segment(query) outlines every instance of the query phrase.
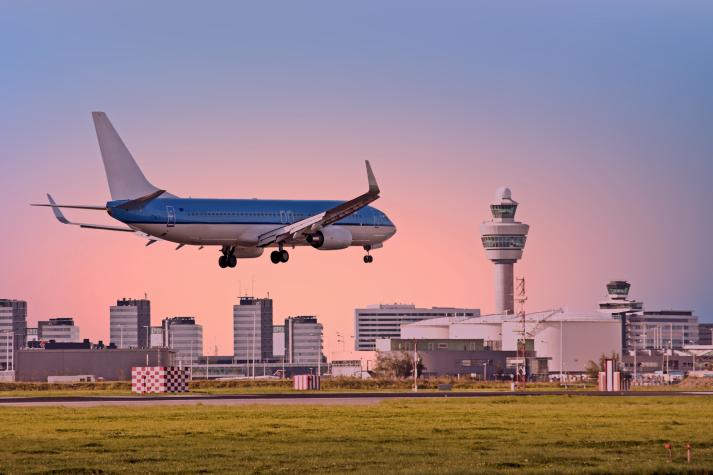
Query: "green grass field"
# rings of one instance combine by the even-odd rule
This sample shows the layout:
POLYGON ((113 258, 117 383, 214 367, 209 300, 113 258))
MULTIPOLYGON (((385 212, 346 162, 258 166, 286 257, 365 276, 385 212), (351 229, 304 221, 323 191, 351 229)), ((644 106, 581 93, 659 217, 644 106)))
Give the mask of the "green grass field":
POLYGON ((103 407, 87 408, 37 407, 22 408, 0 407, 0 473, 211 473, 279 472, 384 473, 713 473, 713 397, 600 397, 544 396, 471 399, 392 400, 373 405, 316 406, 292 405, 103 407), (693 463, 687 465, 683 445, 690 441, 693 447, 693 463), (669 464, 663 444, 668 440, 674 445, 674 460, 669 464))

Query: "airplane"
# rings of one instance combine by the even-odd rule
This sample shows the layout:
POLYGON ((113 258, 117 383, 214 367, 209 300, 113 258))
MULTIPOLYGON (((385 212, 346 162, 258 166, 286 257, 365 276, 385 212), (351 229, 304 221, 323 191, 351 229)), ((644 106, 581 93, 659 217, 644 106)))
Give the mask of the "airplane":
POLYGON ((178 243, 177 250, 185 246, 219 246, 221 254, 218 263, 221 268, 236 267, 238 258, 259 258, 266 248, 277 248, 270 253, 271 263, 287 263, 290 257, 286 247, 309 246, 320 251, 344 249, 353 246, 361 246, 366 252, 363 258, 364 263, 374 262, 370 251, 383 247, 383 243, 395 234, 397 228, 385 213, 369 205, 380 197, 380 191, 368 159, 366 163, 368 191, 348 201, 236 199, 209 199, 181 198, 154 186, 148 181, 104 112, 91 112, 94 123, 111 196, 105 206, 57 204, 51 195, 47 194, 48 202, 30 205, 50 207, 59 223, 78 226, 82 228, 134 233, 148 240, 146 247, 160 240, 178 243), (60 208, 105 211, 113 218, 121 222, 124 226, 113 226, 72 222, 65 217, 60 208))

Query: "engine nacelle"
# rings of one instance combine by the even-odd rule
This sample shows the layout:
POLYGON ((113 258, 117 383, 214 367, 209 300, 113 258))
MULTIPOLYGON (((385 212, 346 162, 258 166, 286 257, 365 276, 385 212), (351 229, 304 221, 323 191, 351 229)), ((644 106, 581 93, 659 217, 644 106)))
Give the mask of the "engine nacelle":
POLYGON ((350 246, 352 242, 352 234, 348 229, 338 226, 328 226, 313 234, 307 236, 306 241, 313 247, 320 250, 333 250, 344 249, 350 246))
POLYGON ((249 258, 256 258, 261 256, 264 252, 264 248, 252 247, 236 247, 234 251, 235 256, 240 259, 249 258))

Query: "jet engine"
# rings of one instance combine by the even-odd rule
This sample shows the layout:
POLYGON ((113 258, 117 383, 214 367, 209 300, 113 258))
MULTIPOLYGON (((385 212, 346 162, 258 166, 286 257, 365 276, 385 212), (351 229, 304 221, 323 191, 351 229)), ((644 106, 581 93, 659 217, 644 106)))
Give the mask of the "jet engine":
POLYGON ((234 251, 234 255, 238 258, 244 259, 245 258, 256 258, 261 256, 264 252, 264 248, 252 247, 236 247, 234 251))
POLYGON ((350 231, 344 227, 334 226, 328 226, 319 231, 306 237, 307 242, 313 247, 320 250, 335 250, 347 248, 352 244, 352 235, 350 231))

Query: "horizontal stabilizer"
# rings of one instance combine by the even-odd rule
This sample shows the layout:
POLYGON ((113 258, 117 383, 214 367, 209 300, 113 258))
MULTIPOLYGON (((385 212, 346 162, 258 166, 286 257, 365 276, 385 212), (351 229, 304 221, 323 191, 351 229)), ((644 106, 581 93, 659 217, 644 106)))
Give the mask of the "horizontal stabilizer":
POLYGON ((69 221, 60 210, 60 206, 57 205, 51 195, 47 194, 50 206, 56 219, 61 223, 64 224, 76 225, 82 228, 116 231, 129 232, 135 232, 134 230, 128 227, 108 226, 104 225, 81 223, 77 223, 69 221))
POLYGON ((106 206, 82 205, 67 205, 45 204, 39 203, 37 204, 30 204, 30 206, 48 207, 57 208, 67 208, 76 209, 93 210, 97 210, 106 211, 107 210, 106 206))

